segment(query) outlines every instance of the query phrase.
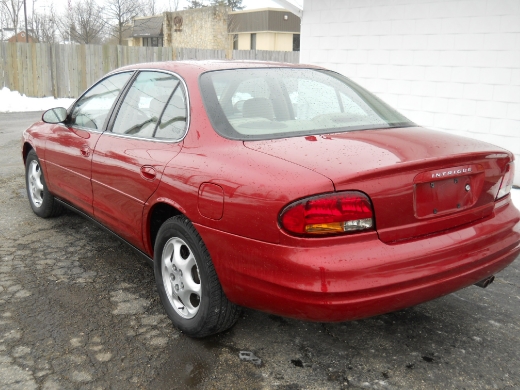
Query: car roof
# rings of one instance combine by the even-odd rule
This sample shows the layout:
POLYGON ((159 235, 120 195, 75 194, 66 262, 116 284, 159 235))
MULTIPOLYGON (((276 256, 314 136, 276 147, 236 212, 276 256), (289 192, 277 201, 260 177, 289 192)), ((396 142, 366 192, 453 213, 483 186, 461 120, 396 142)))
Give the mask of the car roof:
POLYGON ((202 61, 171 61, 144 63, 136 64, 123 67, 116 70, 114 72, 125 70, 144 69, 158 69, 176 72, 187 71, 201 73, 214 70, 238 69, 243 68, 278 68, 282 67, 291 68, 309 68, 322 69, 321 67, 305 64, 298 64, 279 62, 275 62, 248 60, 241 61, 233 60, 204 60, 202 61))

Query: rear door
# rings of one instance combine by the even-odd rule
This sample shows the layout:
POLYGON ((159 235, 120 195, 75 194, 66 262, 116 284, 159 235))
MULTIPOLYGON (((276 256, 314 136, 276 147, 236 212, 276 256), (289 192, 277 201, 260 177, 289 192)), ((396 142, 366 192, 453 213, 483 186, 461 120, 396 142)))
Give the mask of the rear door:
POLYGON ((187 100, 183 82, 174 74, 152 71, 142 71, 134 80, 118 108, 118 112, 109 129, 99 139, 94 152, 92 170, 92 181, 94 196, 94 214, 96 218, 138 248, 142 248, 142 212, 145 203, 157 188, 166 164, 180 152, 187 125, 187 100))
POLYGON ((59 197, 68 201, 92 216, 92 198, 91 173, 92 153, 99 138, 105 128, 110 111, 121 91, 130 78, 133 72, 125 72, 109 76, 96 84, 77 101, 69 114, 67 122, 54 126, 50 135, 46 141, 46 151, 48 183, 52 192, 59 197))

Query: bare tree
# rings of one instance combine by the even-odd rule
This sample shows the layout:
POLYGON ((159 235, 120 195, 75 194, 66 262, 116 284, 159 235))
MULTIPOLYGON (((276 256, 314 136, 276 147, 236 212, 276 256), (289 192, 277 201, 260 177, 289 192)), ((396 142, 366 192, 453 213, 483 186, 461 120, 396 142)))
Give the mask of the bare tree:
POLYGON ((112 20, 114 29, 112 33, 118 40, 119 45, 123 45, 123 33, 125 30, 125 25, 131 22, 132 18, 143 14, 143 6, 139 0, 108 0, 105 5, 104 14, 108 16, 108 18, 112 20))
POLYGON ((11 25, 14 30, 15 36, 18 32, 19 18, 21 10, 23 6, 23 0, 0 0, 0 5, 5 12, 6 20, 11 23, 11 25))
POLYGON ((103 40, 106 24, 103 18, 103 9, 96 4, 95 0, 84 0, 86 1, 74 4, 69 15, 58 22, 58 28, 61 34, 65 39, 69 39, 81 44, 90 44, 99 43, 103 40))
POLYGON ((231 8, 233 10, 232 11, 245 9, 244 8, 242 4, 242 0, 212 0, 211 5, 225 5, 231 8))
POLYGON ((227 0, 227 5, 233 10, 231 11, 242 10, 246 7, 242 5, 242 1, 244 0, 227 0))
POLYGON ((56 15, 52 6, 49 12, 33 12, 30 23, 32 32, 39 42, 56 43, 57 41, 58 30, 57 19, 56 15))
POLYGON ((7 12, 5 11, 3 6, 1 4, 0 7, 0 41, 3 41, 4 39, 4 29, 7 28, 8 24, 7 12))
POLYGON ((143 9, 143 15, 141 16, 150 16, 157 15, 161 13, 162 13, 162 8, 157 5, 157 0, 143 0, 143 5, 142 3, 143 9))
POLYGON ((204 0, 199 0, 201 1, 195 0, 188 0, 188 6, 184 8, 187 9, 192 9, 205 7, 208 5, 204 4, 204 0))
POLYGON ((177 11, 179 7, 179 4, 180 0, 168 0, 168 11, 170 12, 177 11))

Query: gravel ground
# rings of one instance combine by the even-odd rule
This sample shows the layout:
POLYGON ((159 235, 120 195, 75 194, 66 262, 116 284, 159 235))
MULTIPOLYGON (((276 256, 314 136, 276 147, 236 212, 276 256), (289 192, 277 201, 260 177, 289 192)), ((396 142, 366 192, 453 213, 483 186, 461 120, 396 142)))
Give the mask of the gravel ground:
POLYGON ((88 221, 70 212, 51 220, 39 219, 32 213, 26 196, 20 152, 20 135, 24 128, 39 117, 37 113, 0 114, 0 204, 2 212, 0 224, 0 388, 4 389, 245 389, 332 389, 355 388, 384 389, 444 389, 448 388, 485 389, 519 389, 520 383, 520 261, 497 275, 496 282, 486 289, 470 287, 451 295, 405 310, 360 321, 333 324, 309 323, 247 310, 234 328, 223 334, 201 340, 192 340, 175 329, 164 314, 156 292, 152 267, 129 248, 88 221), (241 350, 255 355, 240 358, 241 350))

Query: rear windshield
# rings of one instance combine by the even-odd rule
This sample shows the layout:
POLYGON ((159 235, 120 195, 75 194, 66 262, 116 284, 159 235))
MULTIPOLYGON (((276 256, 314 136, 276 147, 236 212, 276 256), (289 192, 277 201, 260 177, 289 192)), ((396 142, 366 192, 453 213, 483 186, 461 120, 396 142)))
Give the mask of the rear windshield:
POLYGON ((334 133, 358 130, 414 126, 412 122, 372 94, 350 80, 334 72, 313 69, 267 68, 259 69, 238 69, 207 72, 201 75, 200 82, 204 103, 213 126, 218 133, 227 138, 241 140, 259 140, 328 133, 334 133))

